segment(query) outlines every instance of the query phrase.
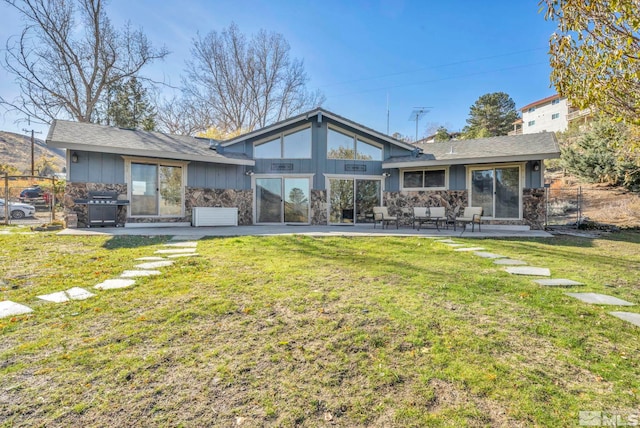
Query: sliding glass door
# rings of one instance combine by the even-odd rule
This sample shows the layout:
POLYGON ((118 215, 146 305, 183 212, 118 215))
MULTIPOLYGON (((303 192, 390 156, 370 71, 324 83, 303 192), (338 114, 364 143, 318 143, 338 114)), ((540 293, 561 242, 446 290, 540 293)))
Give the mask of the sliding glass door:
POLYGON ((372 215, 373 207, 381 205, 381 180, 375 179, 331 178, 329 181, 329 223, 334 224, 348 224, 369 222, 372 221, 372 215))
POLYGON ((271 177, 267 178, 255 178, 256 198, 255 204, 256 210, 256 223, 300 223, 304 224, 309 223, 310 197, 310 182, 309 178, 289 177, 271 177))
POLYGON ((521 189, 520 166, 511 166, 509 167, 500 167, 471 170, 471 206, 483 207, 483 216, 499 219, 518 219, 521 215, 521 189))
POLYGON ((131 162, 131 216, 181 216, 183 204, 183 167, 149 163, 139 163, 131 162))

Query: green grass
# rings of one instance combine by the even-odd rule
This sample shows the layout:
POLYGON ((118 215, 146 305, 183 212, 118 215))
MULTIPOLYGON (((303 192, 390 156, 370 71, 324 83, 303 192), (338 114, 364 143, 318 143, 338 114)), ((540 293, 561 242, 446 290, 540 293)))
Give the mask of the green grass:
MULTIPOLYGON (((91 286, 133 267, 135 257, 150 256, 166 239, 161 237, 62 237, 45 233, 33 235, 0 235, 0 287, 2 298, 32 306, 33 314, 0 320, 0 425, 5 426, 245 426, 577 426, 579 410, 635 410, 640 409, 640 329, 606 314, 610 311, 631 309, 587 305, 564 295, 565 289, 539 287, 530 278, 507 275, 501 267, 468 253, 459 253, 430 239, 393 237, 353 238, 318 238, 299 236, 206 239, 198 242, 199 258, 180 258, 159 277, 139 279, 133 288, 97 292, 91 286), (99 296, 85 301, 54 304, 37 301, 36 296, 77 286, 94 290, 99 296)), ((640 303, 640 234, 625 232, 598 239, 561 237, 545 240, 457 240, 551 269, 554 276, 584 281, 586 286, 568 289, 600 292, 640 303)))

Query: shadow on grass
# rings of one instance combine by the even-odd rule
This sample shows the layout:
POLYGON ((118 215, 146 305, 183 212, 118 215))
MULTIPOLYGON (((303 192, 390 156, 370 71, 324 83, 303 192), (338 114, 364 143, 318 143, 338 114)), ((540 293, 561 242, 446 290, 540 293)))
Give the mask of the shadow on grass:
POLYGON ((112 236, 103 244, 103 248, 111 250, 119 249, 134 248, 156 245, 160 243, 166 242, 169 237, 165 236, 144 236, 122 235, 117 236, 112 236))

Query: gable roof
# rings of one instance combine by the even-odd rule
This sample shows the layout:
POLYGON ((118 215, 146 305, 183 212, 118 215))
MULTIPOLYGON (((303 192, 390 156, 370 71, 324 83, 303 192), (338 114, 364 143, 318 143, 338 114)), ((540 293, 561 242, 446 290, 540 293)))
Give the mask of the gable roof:
POLYGON ((185 136, 172 135, 156 132, 133 130, 93 124, 61 120, 55 120, 49 130, 46 142, 48 146, 84 151, 172 159, 228 164, 245 165, 254 165, 255 161, 243 154, 231 153, 219 153, 215 150, 210 149, 210 140, 185 136))
POLYGON ((529 108, 534 107, 548 103, 556 99, 561 99, 560 95, 556 94, 551 96, 550 96, 537 101, 535 101, 519 109, 522 111, 528 110, 529 108))
POLYGON ((494 137, 478 139, 458 140, 440 143, 423 144, 424 153, 417 156, 392 157, 383 162, 382 168, 402 168, 418 166, 427 166, 488 163, 525 161, 556 158, 560 157, 560 150, 554 132, 541 132, 541 133, 494 137))
POLYGON ((222 142, 222 146, 224 147, 239 143, 248 139, 258 137, 276 131, 280 128, 286 127, 297 123, 311 120, 315 117, 320 120, 324 117, 328 118, 343 125, 347 126, 374 137, 407 150, 412 150, 416 148, 412 145, 396 139, 390 136, 338 115, 319 107, 312 110, 253 131, 244 134, 222 142))

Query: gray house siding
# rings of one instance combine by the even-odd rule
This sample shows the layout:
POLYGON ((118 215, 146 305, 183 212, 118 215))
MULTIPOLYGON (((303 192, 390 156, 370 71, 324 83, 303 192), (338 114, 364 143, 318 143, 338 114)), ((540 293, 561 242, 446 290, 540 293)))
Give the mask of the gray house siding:
POLYGON ((124 160, 121 155, 105 153, 74 151, 78 156, 78 162, 73 164, 70 170, 68 181, 73 182, 84 182, 114 184, 125 184, 124 169, 124 160))
POLYGON ((449 190, 466 190, 466 169, 464 165, 452 165, 449 169, 449 190))
POLYGON ((218 164, 213 164, 201 162, 192 162, 187 165, 187 186, 196 188, 225 189, 246 190, 251 188, 251 180, 245 173, 245 166, 218 164))

